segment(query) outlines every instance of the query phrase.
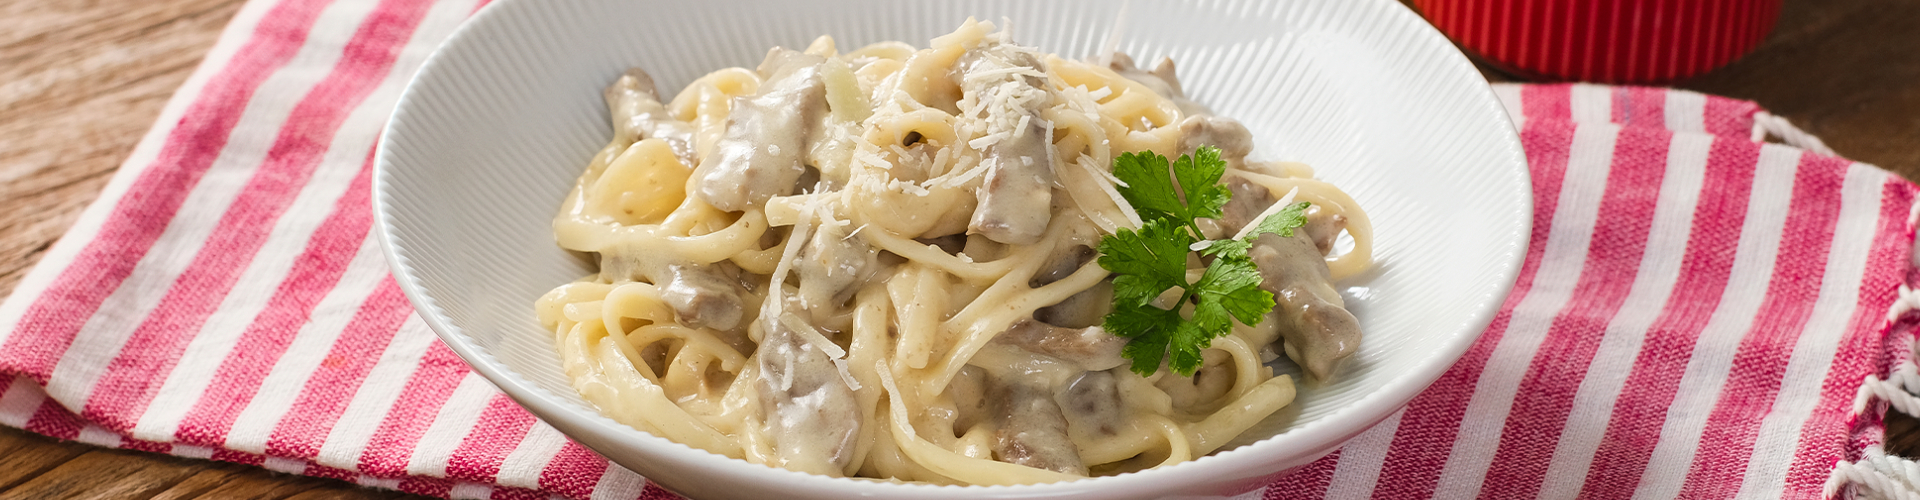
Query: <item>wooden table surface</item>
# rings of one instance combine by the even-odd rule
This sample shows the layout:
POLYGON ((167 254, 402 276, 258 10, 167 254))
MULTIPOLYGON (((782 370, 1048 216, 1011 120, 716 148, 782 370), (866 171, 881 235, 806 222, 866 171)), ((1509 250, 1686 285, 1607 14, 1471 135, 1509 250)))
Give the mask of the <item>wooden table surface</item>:
MULTIPOLYGON (((243 0, 66 1, 0 0, 0 290, 8 290, 92 200, 214 41, 243 0)), ((1754 101, 1822 139, 1842 156, 1882 166, 1913 179, 1920 179, 1920 52, 1920 0, 1786 0, 1777 28, 1759 50, 1727 67, 1675 86, 1754 101)), ((410 495, 358 487, 341 481, 293 476, 240 465, 100 448, 55 440, 0 425, 0 498, 186 498, 203 497, 277 498, 294 497, 396 498, 410 495)), ((1890 450, 1911 457, 1920 447, 1920 422, 1897 414, 1890 417, 1890 450)))

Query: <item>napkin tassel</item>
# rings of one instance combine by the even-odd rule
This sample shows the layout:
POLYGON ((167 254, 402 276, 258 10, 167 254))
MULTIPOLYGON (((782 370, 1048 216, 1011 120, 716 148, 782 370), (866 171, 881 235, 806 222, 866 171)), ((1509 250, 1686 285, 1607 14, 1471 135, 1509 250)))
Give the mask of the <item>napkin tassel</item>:
POLYGON ((1764 140, 1770 135, 1779 139, 1785 144, 1824 155, 1829 156, 1839 156, 1826 145, 1818 137, 1801 130, 1793 125, 1786 119, 1760 110, 1752 115, 1753 125, 1751 140, 1756 143, 1764 140))

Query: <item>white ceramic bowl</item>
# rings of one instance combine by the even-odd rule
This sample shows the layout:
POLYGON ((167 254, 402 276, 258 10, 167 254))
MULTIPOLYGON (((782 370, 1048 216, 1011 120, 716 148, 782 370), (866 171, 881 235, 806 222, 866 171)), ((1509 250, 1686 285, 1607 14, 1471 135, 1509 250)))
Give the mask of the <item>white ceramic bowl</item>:
POLYGON ((1376 225, 1377 269, 1342 286, 1368 335, 1336 384, 1303 389, 1294 404, 1215 455, 1163 469, 1066 483, 1011 487, 944 487, 836 479, 770 468, 713 455, 634 430, 600 415, 571 389, 530 304, 548 289, 593 271, 584 260, 554 246, 549 221, 586 161, 611 137, 600 89, 630 65, 644 67, 670 93, 705 72, 728 66, 754 66, 770 46, 802 47, 820 33, 834 35, 843 47, 896 39, 922 46, 971 17, 1010 21, 1016 41, 1069 57, 1087 57, 1107 39, 1118 3, 1082 0, 1057 2, 856 0, 814 4, 768 0, 715 1, 500 0, 485 8, 431 57, 402 97, 378 152, 374 202, 380 236, 397 280, 427 323, 468 363, 533 413, 579 442, 675 491, 698 498, 995 497, 1134 498, 1241 493, 1322 456, 1403 406, 1451 365, 1484 329, 1511 286, 1527 246, 1532 209, 1528 175, 1517 136, 1485 81, 1452 45, 1413 13, 1392 0, 1232 0, 1199 4, 1133 0, 1119 48, 1145 62, 1171 55, 1191 97, 1245 123, 1257 136, 1256 157, 1307 162, 1361 202, 1376 225))

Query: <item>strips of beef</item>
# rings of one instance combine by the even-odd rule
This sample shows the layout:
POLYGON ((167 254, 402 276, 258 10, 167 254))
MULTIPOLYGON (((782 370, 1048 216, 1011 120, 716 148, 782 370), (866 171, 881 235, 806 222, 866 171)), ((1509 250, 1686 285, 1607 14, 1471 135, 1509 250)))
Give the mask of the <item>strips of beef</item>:
MULTIPOLYGON (((1333 285, 1325 257, 1331 251, 1334 240, 1345 227, 1345 218, 1317 206, 1309 206, 1306 225, 1295 230, 1292 237, 1267 234, 1257 239, 1248 254, 1263 276, 1262 288, 1275 295, 1276 307, 1268 319, 1276 321, 1283 352, 1317 380, 1329 380, 1341 362, 1357 350, 1361 335, 1357 320, 1344 306, 1344 301, 1333 285)), ((1220 222, 1230 235, 1237 232, 1277 201, 1271 190, 1243 179, 1233 178, 1225 181, 1233 196, 1223 208, 1220 222)))
MULTIPOLYGON (((1111 311, 1112 286, 1110 282, 1104 281, 1054 304, 1036 310, 1032 316, 1037 321, 1058 327, 1081 328, 1100 324, 1104 316, 1111 311)), ((1075 245, 1050 257, 1029 281, 1029 287, 1038 288, 1065 278, 1077 271, 1097 257, 1098 252, 1087 246, 1075 245)))
POLYGON ((794 269, 800 277, 797 297, 802 308, 823 311, 837 309, 857 291, 857 285, 865 282, 879 267, 877 252, 863 240, 850 237, 851 232, 845 225, 826 223, 818 226, 802 250, 794 269))
POLYGON ((698 196, 716 208, 727 211, 740 211, 764 205, 771 197, 791 194, 805 170, 804 159, 809 135, 826 107, 824 87, 818 71, 822 57, 776 47, 761 67, 771 72, 755 96, 735 98, 725 134, 715 143, 713 151, 697 169, 694 182, 698 196))
POLYGON ((983 49, 971 52, 961 64, 969 70, 962 75, 961 89, 964 95, 981 103, 986 125, 983 137, 996 141, 985 147, 982 163, 988 167, 983 186, 976 192, 978 203, 969 226, 971 231, 1005 244, 1030 244, 1039 240, 1050 221, 1052 189, 1055 181, 1046 139, 1046 130, 1039 111, 1050 106, 1049 94, 1040 87, 1046 82, 1037 75, 1045 70, 1032 54, 1020 51, 983 49))
POLYGON ((1193 115, 1182 119, 1178 124, 1181 134, 1179 148, 1182 154, 1190 154, 1200 146, 1211 145, 1221 150, 1221 158, 1232 168, 1242 168, 1245 164, 1245 157, 1251 152, 1253 145, 1251 132, 1235 119, 1209 115, 1193 115))
POLYGON ((1346 227, 1346 220, 1345 216, 1328 212, 1315 205, 1310 205, 1306 212, 1306 223, 1300 230, 1305 232, 1318 250, 1323 255, 1329 254, 1337 237, 1346 227))
MULTIPOLYGON (((827 354, 780 320, 767 317, 761 321, 766 334, 758 349, 758 393, 768 432, 773 444, 776 466, 799 471, 838 477, 853 458, 855 443, 863 417, 852 389, 848 386, 827 354)), ((805 321, 788 314, 789 321, 805 321)))
POLYGON ((1274 294, 1276 304, 1272 318, 1278 320, 1284 352, 1312 376, 1323 381, 1330 379, 1340 362, 1352 355, 1358 347, 1361 334, 1357 319, 1344 308, 1344 301, 1332 285, 1330 272, 1322 254, 1306 231, 1298 230, 1290 238, 1270 233, 1261 236, 1247 253, 1262 275, 1261 287, 1274 294))
POLYGON ((1047 261, 1038 269, 1030 279, 1028 285, 1032 288, 1042 287, 1065 278, 1076 272, 1099 255, 1094 249, 1085 245, 1075 245, 1048 257, 1047 261))
POLYGON ((1223 216, 1218 220, 1228 235, 1233 235, 1250 223, 1274 203, 1278 200, 1267 188, 1234 176, 1223 181, 1233 195, 1222 208, 1223 216))
POLYGON ((600 265, 603 278, 614 281, 627 280, 653 283, 660 287, 664 299, 673 308, 680 323, 697 328, 709 328, 726 331, 738 327, 743 316, 744 288, 740 285, 739 268, 727 261, 704 264, 675 259, 655 253, 611 250, 601 253, 600 265))
POLYGON ((1127 339, 1109 333, 1099 326, 1080 328, 1064 328, 1029 319, 1018 321, 994 338, 993 342, 1019 347, 1033 353, 1042 354, 1071 363, 1084 370, 1095 371, 1110 369, 1123 364, 1122 350, 1127 343, 1127 339))
POLYGON ((1185 95, 1180 83, 1175 74, 1175 66, 1171 58, 1162 58, 1151 71, 1137 66, 1131 56, 1118 52, 1113 52, 1108 67, 1121 76, 1144 85, 1157 94, 1172 101, 1181 111, 1184 116, 1213 115, 1211 109, 1190 99, 1185 95))
POLYGON ((1062 396, 1063 412, 1069 423, 1069 428, 1077 434, 1103 437, 1116 435, 1120 426, 1125 423, 1126 409, 1119 392, 1114 374, 1109 371, 1088 371, 1069 382, 1062 396))
POLYGON ((673 119, 660 99, 650 74, 638 68, 632 68, 605 89, 604 97, 609 107, 616 142, 630 143, 649 138, 662 138, 669 144, 680 161, 688 165, 697 165, 693 144, 693 127, 688 123, 673 119))
MULTIPOLYGON (((1275 295, 1276 306, 1269 318, 1276 322, 1284 353, 1317 379, 1328 380, 1341 362, 1357 350, 1361 334, 1357 321, 1344 307, 1344 301, 1333 286, 1324 257, 1330 252, 1334 239, 1344 228, 1344 218, 1311 205, 1307 213, 1308 222, 1290 237, 1268 234, 1257 239, 1249 255, 1263 276, 1262 288, 1275 295)), ((1223 209, 1222 225, 1235 233, 1277 200, 1268 189, 1242 179, 1229 179, 1226 184, 1235 195, 1223 209)))
POLYGON ((1088 468, 1080 459, 1077 448, 1068 432, 1068 423, 1060 407, 1054 400, 1052 391, 1041 382, 1023 378, 1011 380, 989 374, 986 378, 986 391, 995 425, 992 446, 995 457, 1000 461, 1080 476, 1088 476, 1088 468))

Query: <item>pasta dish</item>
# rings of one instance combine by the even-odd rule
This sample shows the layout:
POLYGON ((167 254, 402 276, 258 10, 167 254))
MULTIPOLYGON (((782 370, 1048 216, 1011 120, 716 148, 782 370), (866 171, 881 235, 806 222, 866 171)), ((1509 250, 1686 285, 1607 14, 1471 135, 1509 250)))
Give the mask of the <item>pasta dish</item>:
POLYGON ((842 52, 825 36, 800 51, 775 47, 757 68, 726 68, 706 74, 666 100, 643 70, 630 70, 605 89, 614 137, 586 168, 553 223, 559 246, 596 256, 599 272, 549 291, 534 305, 576 390, 609 417, 646 432, 727 457, 814 474, 961 485, 1032 484, 1125 473, 1191 460, 1212 452, 1293 400, 1295 381, 1267 364, 1285 356, 1311 380, 1329 380, 1360 343, 1360 329, 1332 284, 1371 265, 1371 232, 1367 217, 1351 198, 1298 163, 1249 161, 1253 138, 1245 127, 1185 97, 1170 60, 1146 69, 1120 53, 1082 62, 1015 45, 992 24, 971 20, 923 49, 889 41, 842 52), (1220 191, 1216 210, 1178 221, 1135 200, 1152 194, 1112 166, 1162 156, 1181 160, 1141 171, 1182 183, 1160 198, 1198 206, 1203 190, 1220 191), (1144 291, 1110 247, 1119 236, 1179 238, 1177 255, 1148 252, 1173 266, 1169 284, 1144 291), (1238 297, 1268 297, 1260 303, 1202 290, 1229 258, 1241 259, 1238 297), (1168 320, 1134 329, 1121 309, 1159 312, 1168 320), (1225 165, 1202 187, 1182 167, 1208 162, 1225 165), (1192 322, 1220 330, 1183 345, 1192 322))

